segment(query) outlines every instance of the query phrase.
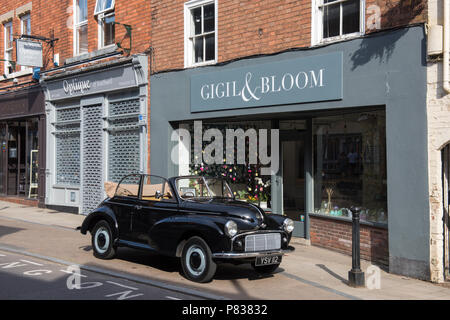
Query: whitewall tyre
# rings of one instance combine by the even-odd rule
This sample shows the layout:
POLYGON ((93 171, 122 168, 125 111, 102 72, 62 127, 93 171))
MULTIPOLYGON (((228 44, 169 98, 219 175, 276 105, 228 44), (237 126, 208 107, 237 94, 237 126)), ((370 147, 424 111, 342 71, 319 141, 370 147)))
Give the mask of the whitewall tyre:
POLYGON ((181 259, 181 262, 184 274, 186 278, 192 281, 203 283, 211 281, 216 271, 217 265, 212 259, 212 254, 210 249, 206 242, 202 238, 195 236, 188 239, 183 248, 181 259))
POLYGON ((111 229, 109 224, 106 220, 102 220, 97 222, 91 232, 92 238, 92 246, 95 257, 102 259, 112 259, 116 253, 116 249, 113 245, 113 239, 111 229))

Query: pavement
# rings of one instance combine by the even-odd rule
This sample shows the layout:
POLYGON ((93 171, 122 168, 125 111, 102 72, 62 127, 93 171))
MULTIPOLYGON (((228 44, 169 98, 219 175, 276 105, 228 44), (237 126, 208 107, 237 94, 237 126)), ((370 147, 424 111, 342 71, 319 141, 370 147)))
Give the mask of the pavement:
MULTIPOLYGON (((295 251, 283 257, 283 263, 273 275, 263 277, 256 274, 249 265, 234 266, 227 264, 219 265, 215 277, 210 283, 200 284, 189 281, 182 276, 179 259, 165 257, 142 251, 126 248, 119 248, 117 256, 114 260, 101 260, 94 257, 92 252, 90 235, 83 235, 74 229, 82 224, 84 216, 33 207, 0 201, 0 254, 25 256, 58 265, 77 265, 85 272, 92 272, 114 278, 111 282, 132 281, 135 288, 137 283, 150 285, 183 295, 204 299, 237 299, 312 300, 407 299, 450 299, 450 289, 448 284, 436 284, 392 274, 373 266, 368 261, 362 260, 361 266, 366 275, 366 288, 353 288, 347 285, 348 272, 351 268, 351 257, 340 253, 317 247, 294 242, 295 251)), ((0 272, 4 272, 4 265, 0 264, 0 272)), ((151 294, 144 299, 153 299, 151 294)), ((67 298, 62 294, 61 299, 67 298)))

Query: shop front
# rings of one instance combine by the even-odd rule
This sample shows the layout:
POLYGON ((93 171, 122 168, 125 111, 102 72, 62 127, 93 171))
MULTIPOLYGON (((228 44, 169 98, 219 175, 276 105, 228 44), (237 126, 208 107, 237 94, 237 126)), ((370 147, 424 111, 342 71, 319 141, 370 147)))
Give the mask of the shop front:
POLYGON ((287 215, 296 221, 294 235, 305 242, 351 254, 351 206, 361 206, 361 257, 388 266, 391 272, 427 279, 429 275, 429 221, 427 196, 426 117, 426 76, 424 60, 424 34, 421 25, 325 46, 239 60, 221 65, 155 74, 151 78, 151 137, 159 137, 151 140, 151 172, 158 175, 201 174, 222 176, 231 183, 237 198, 257 203, 268 212, 287 215), (265 142, 273 163, 279 161, 267 174, 268 161, 263 157, 251 162, 250 158, 261 138, 265 142), (236 162, 239 145, 237 136, 227 141, 226 134, 241 129, 244 134, 246 150, 243 163, 236 162), (210 150, 220 145, 212 142, 223 136, 223 149, 210 150), (212 164, 205 161, 205 154, 211 155, 217 161, 212 164), (190 139, 184 139, 178 128, 190 133, 190 139), (231 147, 226 151, 230 141, 237 142, 231 147), (170 161, 174 154, 179 159, 170 161))
POLYGON ((96 207, 105 198, 104 181, 118 182, 124 176, 131 173, 144 173, 147 169, 147 90, 147 64, 145 56, 133 56, 115 62, 71 72, 63 71, 50 75, 44 75, 43 84, 46 90, 47 117, 47 190, 46 205, 61 210, 83 214, 87 214, 96 207))
POLYGON ((44 206, 45 198, 45 124, 44 95, 40 86, 34 85, 29 87, 15 90, 1 94, 0 99, 0 143, 1 147, 0 162, 0 199, 24 204, 44 206))

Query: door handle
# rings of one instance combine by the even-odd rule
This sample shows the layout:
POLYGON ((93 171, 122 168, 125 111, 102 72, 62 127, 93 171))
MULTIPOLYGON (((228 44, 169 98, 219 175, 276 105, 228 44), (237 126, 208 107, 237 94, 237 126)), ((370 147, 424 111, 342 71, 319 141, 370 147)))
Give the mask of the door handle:
POLYGON ((134 208, 136 210, 141 210, 142 208, 142 206, 140 205, 135 205, 134 208))

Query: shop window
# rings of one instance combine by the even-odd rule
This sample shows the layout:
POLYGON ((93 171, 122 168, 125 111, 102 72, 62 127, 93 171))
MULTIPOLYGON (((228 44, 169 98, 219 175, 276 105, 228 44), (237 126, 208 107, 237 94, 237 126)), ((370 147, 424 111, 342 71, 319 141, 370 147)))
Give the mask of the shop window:
POLYGON ((319 118, 314 119, 313 133, 314 137, 314 213, 331 216, 346 217, 352 217, 349 209, 352 205, 362 207, 361 220, 370 222, 387 223, 387 197, 386 146, 385 111, 371 111, 319 118))
POLYGON ((9 23, 4 24, 4 49, 5 47, 4 56, 5 61, 4 66, 4 74, 8 75, 14 72, 13 64, 10 62, 13 61, 13 27, 12 22, 7 22, 9 23))
POLYGON ((313 42, 317 43, 335 41, 351 37, 358 36, 364 33, 364 0, 316 0, 316 7, 314 10, 315 13, 312 19, 317 22, 313 24, 313 42))
POLYGON ((216 1, 199 1, 190 1, 185 4, 185 65, 186 67, 212 63, 216 63, 217 49, 217 5, 216 1))
POLYGON ((110 45, 115 45, 115 14, 114 10, 115 0, 97 0, 94 14, 97 16, 99 32, 98 41, 99 39, 99 49, 110 45))
MULTIPOLYGON (((243 130, 248 133, 253 129, 257 140, 260 129, 267 129, 270 133, 271 126, 271 121, 248 121, 244 122, 226 122, 204 123, 202 125, 203 133, 210 129, 215 129, 219 130, 223 138, 223 154, 220 155, 221 163, 208 164, 203 162, 196 165, 198 155, 195 152, 195 141, 194 126, 191 124, 183 124, 183 127, 189 130, 191 138, 190 149, 190 164, 188 169, 182 174, 188 174, 209 177, 221 177, 227 181, 233 194, 237 199, 256 204, 265 209, 271 208, 271 176, 261 174, 261 169, 268 166, 261 164, 260 159, 257 155, 253 154, 250 148, 251 145, 255 146, 255 142, 248 135, 242 144, 237 137, 234 139, 233 154, 227 154, 226 141, 227 131, 243 130), (240 150, 244 150, 244 164, 242 164, 238 155, 240 150), (256 158, 250 161, 253 156, 256 158)), ((268 132, 267 135, 268 149, 267 153, 271 155, 271 139, 268 132)), ((203 141, 202 150, 208 147, 211 142, 203 141)), ((180 159, 180 163, 189 163, 184 159, 180 159)), ((215 158, 215 151, 213 155, 215 158)))
POLYGON ((87 0, 75 0, 75 5, 74 28, 74 55, 80 55, 88 52, 88 23, 87 16, 88 18, 87 11, 87 0))

